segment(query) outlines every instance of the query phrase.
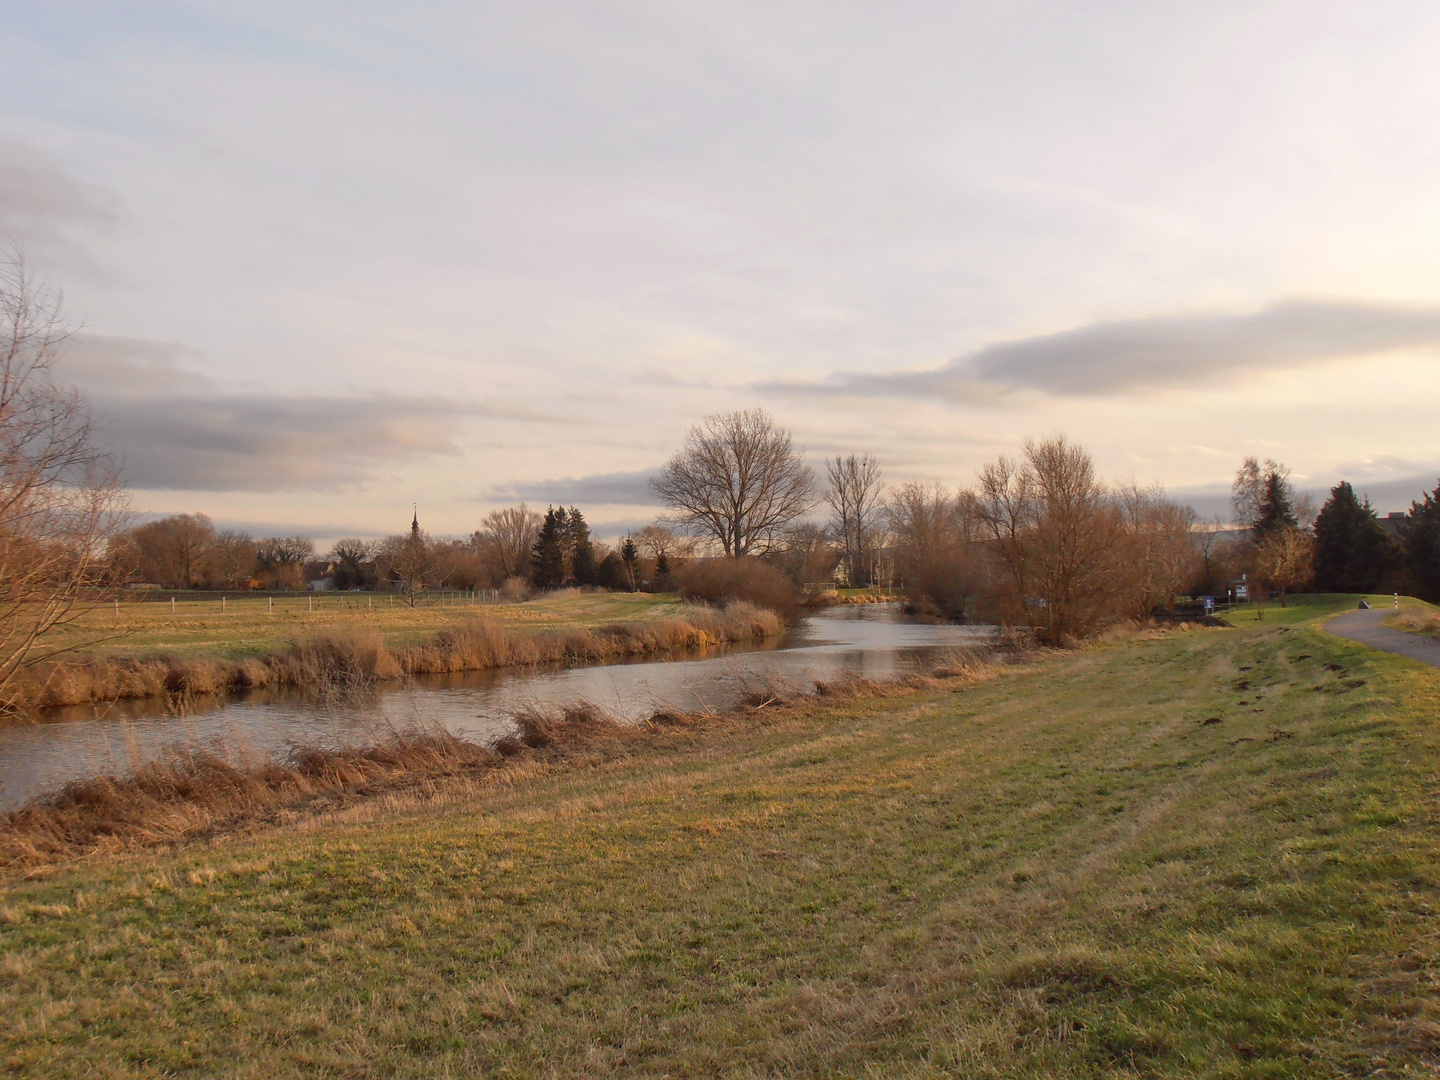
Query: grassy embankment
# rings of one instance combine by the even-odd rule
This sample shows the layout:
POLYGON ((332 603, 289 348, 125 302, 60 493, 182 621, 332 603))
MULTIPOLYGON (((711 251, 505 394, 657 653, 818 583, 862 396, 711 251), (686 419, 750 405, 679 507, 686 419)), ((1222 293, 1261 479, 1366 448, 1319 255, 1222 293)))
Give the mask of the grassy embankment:
POLYGON ((1236 614, 1237 627, 1145 635, 895 697, 815 698, 706 722, 600 735, 562 752, 519 754, 509 766, 205 844, 94 859, 3 887, 0 1061, 15 1075, 447 1076, 476 1075, 1268 1076, 1432 1075, 1440 1052, 1438 912, 1440 879, 1440 673, 1322 633, 1317 616, 1353 606, 1344 597, 1236 614))
POLYGON ((21 703, 36 708, 127 698, 211 693, 272 685, 345 686, 412 675, 486 669, 511 665, 599 660, 749 640, 778 633, 783 627, 774 615, 742 604, 721 612, 688 604, 669 594, 583 594, 571 591, 520 604, 390 606, 388 597, 369 598, 348 594, 276 599, 272 613, 265 598, 227 599, 223 614, 219 600, 183 599, 172 614, 168 601, 101 606, 56 635, 54 645, 77 650, 33 669, 20 687, 21 703))

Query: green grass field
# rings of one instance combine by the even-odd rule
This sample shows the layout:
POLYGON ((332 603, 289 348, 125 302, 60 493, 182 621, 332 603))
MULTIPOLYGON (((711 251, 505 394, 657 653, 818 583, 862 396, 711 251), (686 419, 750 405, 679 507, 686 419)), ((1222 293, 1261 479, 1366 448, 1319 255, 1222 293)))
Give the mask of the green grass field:
POLYGON ((1237 628, 1142 635, 1012 668, 993 680, 860 701, 813 699, 695 731, 666 731, 558 766, 524 765, 478 786, 444 788, 173 851, 117 857, 6 885, 0 898, 0 1062, 12 1076, 570 1076, 1243 1077, 1434 1076, 1440 1059, 1440 730, 1440 673, 1324 634, 1318 619, 1354 597, 1248 611, 1237 628))
POLYGON ((674 614, 682 604, 674 594, 581 593, 568 591, 522 603, 475 604, 456 593, 411 607, 392 593, 363 594, 353 593, 294 594, 269 601, 263 597, 227 598, 222 614, 220 600, 178 594, 173 615, 168 594, 144 600, 102 604, 56 634, 55 643, 61 647, 76 645, 92 656, 164 653, 186 658, 207 655, 236 659, 277 651, 293 641, 344 628, 378 629, 388 644, 416 643, 447 627, 480 615, 513 626, 589 628, 674 614))

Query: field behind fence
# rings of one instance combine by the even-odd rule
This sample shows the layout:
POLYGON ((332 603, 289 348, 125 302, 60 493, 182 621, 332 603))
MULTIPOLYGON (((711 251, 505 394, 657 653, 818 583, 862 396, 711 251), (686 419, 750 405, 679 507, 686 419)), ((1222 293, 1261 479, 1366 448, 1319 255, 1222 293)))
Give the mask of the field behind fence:
POLYGON ((206 654, 234 659, 261 654, 321 632, 351 627, 379 631, 388 643, 415 643, 447 628, 485 617, 509 625, 588 628, 673 614, 681 603, 671 594, 590 594, 567 590, 522 603, 500 602, 495 590, 428 592, 417 597, 413 607, 405 595, 392 592, 337 592, 264 594, 169 592, 124 593, 103 599, 55 636, 58 646, 98 655, 126 655, 161 652, 183 655, 206 654))

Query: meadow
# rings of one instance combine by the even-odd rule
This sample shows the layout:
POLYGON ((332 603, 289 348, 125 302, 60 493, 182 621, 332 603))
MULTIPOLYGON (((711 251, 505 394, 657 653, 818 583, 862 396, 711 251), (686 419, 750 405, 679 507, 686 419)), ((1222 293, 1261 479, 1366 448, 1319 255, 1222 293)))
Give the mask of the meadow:
POLYGON ((889 690, 859 683, 762 707, 535 745, 500 767, 296 812, 189 841, 11 872, 0 890, 0 1061, 12 1076, 659 1076, 1276 1077, 1433 1075, 1440 1058, 1440 940, 1436 940, 1440 844, 1440 673, 1325 634, 1319 622, 1355 598, 1323 598, 1236 616, 1237 626, 1120 635, 1091 647, 889 690))
POLYGON ((275 652, 295 640, 330 632, 360 629, 377 632, 391 642, 410 645, 480 615, 505 626, 583 629, 673 615, 685 605, 675 594, 595 593, 564 590, 521 603, 482 603, 462 593, 441 593, 410 606, 394 592, 291 594, 272 597, 227 595, 223 603, 218 596, 179 592, 101 602, 55 634, 54 646, 100 656, 158 652, 182 657, 207 656, 236 660, 275 652))
POLYGON ((296 686, 325 699, 383 681, 422 675, 548 664, 595 662, 692 650, 777 636, 785 625, 776 613, 739 602, 722 609, 684 602, 667 595, 591 593, 564 590, 524 604, 377 605, 354 593, 308 601, 303 597, 270 603, 263 598, 190 600, 188 605, 138 604, 93 610, 64 629, 74 649, 25 669, 6 690, 10 700, 0 722, 33 722, 42 709, 138 698, 167 698, 185 707, 195 697, 274 686, 296 686), (114 635, 104 636, 106 620, 113 620, 114 635))

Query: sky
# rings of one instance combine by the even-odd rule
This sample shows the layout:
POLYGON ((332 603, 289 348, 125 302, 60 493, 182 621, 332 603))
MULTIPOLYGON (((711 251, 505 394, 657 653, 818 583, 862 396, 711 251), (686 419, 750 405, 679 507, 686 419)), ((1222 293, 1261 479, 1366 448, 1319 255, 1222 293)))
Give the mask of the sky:
POLYGON ((766 408, 813 460, 854 450, 877 454, 889 480, 969 484, 981 463, 1059 431, 1088 447, 1104 477, 1160 484, 1207 515, 1224 511, 1231 477, 1246 454, 1283 461, 1310 491, 1348 479, 1382 511, 1401 510, 1440 480, 1440 19, 1434 3, 732 3, 98 3, 10 0, 0 32, 0 239, 64 296, 75 327, 59 372, 86 391, 125 470, 137 514, 199 511, 258 534, 381 535, 407 527, 413 502, 431 532, 467 535, 489 509, 514 502, 579 504, 602 537, 642 525, 657 514, 646 481, 703 415, 740 408, 766 408))

